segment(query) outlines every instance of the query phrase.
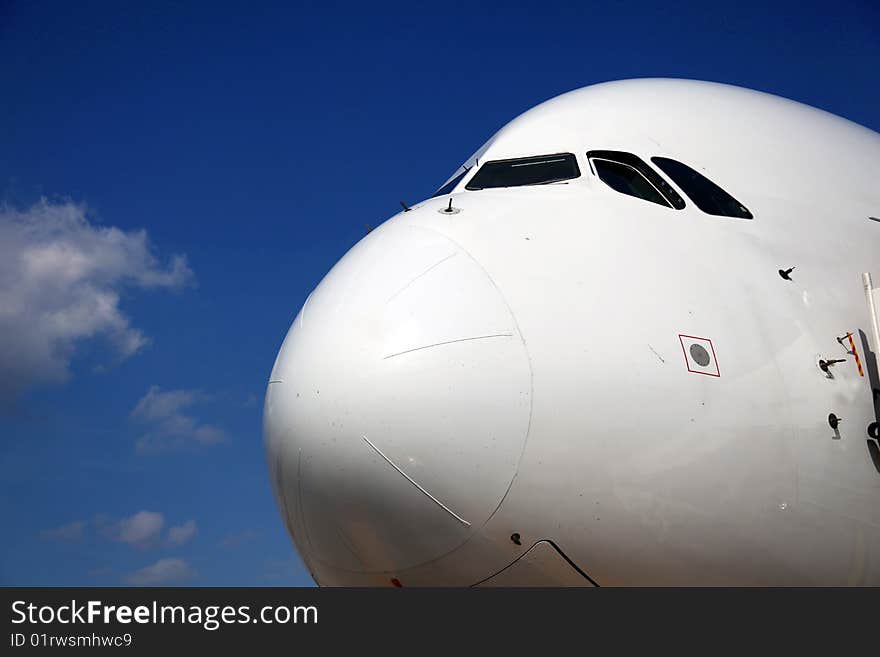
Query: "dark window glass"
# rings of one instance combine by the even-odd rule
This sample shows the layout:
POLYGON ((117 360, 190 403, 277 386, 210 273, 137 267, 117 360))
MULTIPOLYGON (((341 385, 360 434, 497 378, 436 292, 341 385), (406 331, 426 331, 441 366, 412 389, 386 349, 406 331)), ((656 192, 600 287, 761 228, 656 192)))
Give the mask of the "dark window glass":
POLYGON ((668 207, 672 207, 659 192, 642 174, 631 166, 612 161, 599 159, 592 159, 591 161, 595 167, 599 178, 612 188, 618 192, 656 203, 668 207))
POLYGON ((597 175, 607 184, 617 191, 676 209, 684 209, 685 202, 666 180, 636 155, 627 152, 598 150, 588 152, 587 157, 597 169, 597 175))
POLYGON ((738 201, 713 182, 687 165, 672 159, 660 157, 652 157, 652 161, 673 180, 702 211, 712 215, 733 217, 737 218, 752 219, 753 215, 738 201))
POLYGON ((577 178, 580 174, 575 155, 568 153, 551 155, 486 162, 466 186, 467 190, 479 190, 488 188, 509 187, 545 184, 577 178))
POLYGON ((435 192, 432 196, 432 198, 450 193, 470 170, 470 168, 466 168, 463 172, 457 175, 435 192))

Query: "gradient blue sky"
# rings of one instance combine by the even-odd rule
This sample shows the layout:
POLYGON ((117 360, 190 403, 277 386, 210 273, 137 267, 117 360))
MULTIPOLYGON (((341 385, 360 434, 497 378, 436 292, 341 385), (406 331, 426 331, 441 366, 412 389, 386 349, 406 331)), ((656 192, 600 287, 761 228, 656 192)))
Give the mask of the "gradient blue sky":
POLYGON ((225 3, 1 2, 0 11, 0 499, 4 530, 0 550, 0 583, 30 585, 194 584, 199 585, 304 585, 312 583, 285 534, 270 492, 262 448, 261 413, 265 383, 283 335, 308 293, 338 258, 373 226, 399 211, 398 200, 417 202, 429 194, 495 130, 522 111, 559 93, 604 80, 651 76, 698 78, 742 85, 806 102, 880 131, 880 5, 870 1, 731 4, 721 11, 711 2, 351 3, 225 3))

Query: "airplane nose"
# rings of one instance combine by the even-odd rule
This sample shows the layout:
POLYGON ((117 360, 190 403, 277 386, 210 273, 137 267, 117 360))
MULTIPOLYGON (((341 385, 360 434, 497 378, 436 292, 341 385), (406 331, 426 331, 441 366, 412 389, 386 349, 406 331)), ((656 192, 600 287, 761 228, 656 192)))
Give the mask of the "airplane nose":
POLYGON ((316 563, 355 573, 399 572, 434 560, 456 549, 488 521, 509 489, 527 438, 531 409, 531 371, 526 348, 510 308, 486 271, 456 243, 431 229, 390 221, 366 237, 337 263, 306 301, 283 342, 270 378, 264 408, 264 432, 271 477, 281 513, 301 555, 314 574, 316 563))

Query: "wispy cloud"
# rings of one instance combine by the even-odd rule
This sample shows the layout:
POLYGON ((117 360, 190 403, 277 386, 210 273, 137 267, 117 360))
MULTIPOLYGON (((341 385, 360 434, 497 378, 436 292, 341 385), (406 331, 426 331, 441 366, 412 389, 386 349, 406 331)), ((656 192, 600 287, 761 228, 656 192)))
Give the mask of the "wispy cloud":
POLYGON ((136 446, 139 452, 190 445, 203 446, 216 444, 224 441, 226 436, 222 429, 212 424, 202 423, 189 412, 190 407, 205 400, 205 396, 197 391, 177 389, 164 391, 154 384, 137 404, 131 414, 133 418, 148 426, 148 430, 137 442, 136 446))
MULTIPOLYGON (((96 516, 95 523, 101 534, 110 539, 119 542, 141 549, 155 547, 161 544, 180 546, 185 544, 196 536, 198 529, 195 519, 190 519, 178 525, 169 527, 163 538, 163 534, 166 523, 165 515, 159 512, 143 510, 128 517, 113 521, 102 515, 96 516)), ((52 531, 66 530, 66 526, 52 531)), ((77 530, 82 534, 82 526, 77 530)))
POLYGON ((170 527, 168 531, 167 540, 171 545, 180 546, 190 541, 197 534, 197 526, 195 520, 189 520, 181 525, 170 527))
POLYGON ((121 542, 140 549, 148 548, 157 544, 160 540, 165 521, 163 513, 144 510, 115 522, 109 522, 101 516, 95 521, 104 535, 116 541, 121 542))
POLYGON ((45 530, 40 533, 42 538, 51 540, 68 541, 80 540, 83 536, 85 525, 84 521, 75 521, 55 528, 45 530))
POLYGON ((0 205, 0 403, 10 405, 21 392, 37 384, 64 382, 70 375, 70 362, 79 344, 86 339, 101 337, 109 341, 117 357, 128 358, 148 344, 149 338, 133 325, 120 308, 120 293, 128 287, 179 289, 193 282, 194 276, 183 255, 174 255, 166 265, 156 258, 145 231, 124 231, 117 228, 92 224, 83 205, 70 202, 53 203, 44 199, 28 209, 18 210, 7 205, 0 205))
POLYGON ((185 560, 177 558, 164 558, 151 565, 131 573, 124 578, 124 582, 133 586, 152 586, 156 585, 181 582, 195 577, 197 573, 185 560))

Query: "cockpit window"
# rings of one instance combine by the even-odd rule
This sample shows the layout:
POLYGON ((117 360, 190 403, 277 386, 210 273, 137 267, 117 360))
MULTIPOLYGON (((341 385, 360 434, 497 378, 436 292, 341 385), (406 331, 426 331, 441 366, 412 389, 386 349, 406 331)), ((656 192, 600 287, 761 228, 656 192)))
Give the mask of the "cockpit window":
POLYGON ((569 152, 551 155, 492 161, 486 162, 468 183, 465 188, 472 191, 492 188, 547 184, 578 178, 580 173, 575 156, 569 152))
POLYGON ((470 167, 466 168, 460 173, 455 176, 445 184, 438 189, 432 196, 432 198, 450 193, 470 170, 470 167))
POLYGON ((712 215, 748 219, 753 219, 753 216, 747 208, 720 187, 698 172, 683 163, 672 159, 661 157, 652 157, 652 161, 674 181, 697 206, 704 212, 712 215))
POLYGON ((598 177, 615 191, 665 206, 680 209, 685 207, 684 200, 666 181, 637 156, 631 153, 616 151, 597 151, 587 152, 588 161, 594 166, 598 177))
POLYGON ((672 207, 667 200, 649 182, 641 173, 631 166, 608 160, 598 159, 593 159, 592 162, 600 179, 613 189, 621 193, 653 202, 668 207, 672 207))

